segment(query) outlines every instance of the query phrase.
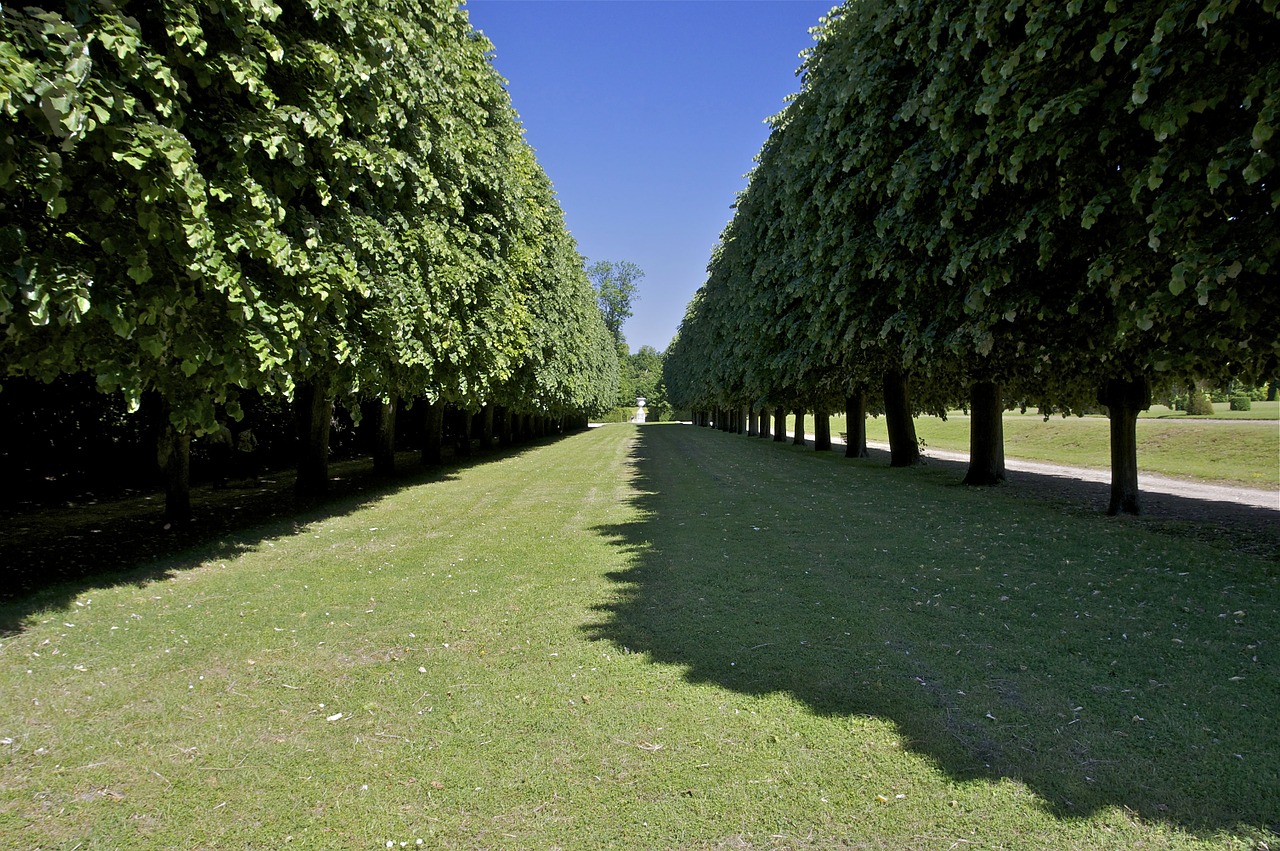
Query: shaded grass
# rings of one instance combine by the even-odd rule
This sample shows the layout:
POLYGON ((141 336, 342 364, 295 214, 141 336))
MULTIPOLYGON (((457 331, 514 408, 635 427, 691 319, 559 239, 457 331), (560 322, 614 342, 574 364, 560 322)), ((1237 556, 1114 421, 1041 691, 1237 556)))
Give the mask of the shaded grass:
POLYGON ((443 847, 1007 847, 1012 848, 1253 847, 1280 818, 1280 704, 1271 639, 1280 623, 1273 563, 1151 533, 1125 522, 1065 516, 1001 491, 967 491, 932 470, 895 471, 689 427, 616 425, 363 501, 349 510, 254 531, 219 558, 200 550, 159 560, 151 584, 82 589, 26 616, 21 631, 0 641, 0 845, 40 836, 43 847, 384 847, 387 841, 443 847))
MULTIPOLYGON (((176 551, 200 548, 209 556, 229 557, 253 541, 240 533, 276 520, 275 532, 331 515, 350 512, 398 487, 438 481, 451 475, 450 466, 423 467, 416 452, 402 452, 397 459, 397 475, 390 477, 376 475, 368 458, 331 463, 328 495, 319 499, 300 499, 295 493, 293 471, 272 471, 256 481, 241 481, 224 488, 200 485, 191 490, 192 521, 172 529, 163 516, 165 496, 157 492, 134 492, 107 499, 92 495, 59 504, 10 505, 0 512, 0 561, 7 579, 0 591, 0 603, 20 598, 27 605, 59 605, 56 597, 74 595, 78 581, 99 585, 111 574, 126 582, 149 581, 168 572, 160 557, 176 551)), ((7 630, 18 607, 0 608, 0 632, 7 630)))
MULTIPOLYGON (((1171 418, 1140 418, 1137 424, 1139 472, 1265 489, 1280 489, 1280 423, 1274 420, 1190 419, 1180 414, 1171 418)), ((1110 468, 1109 423, 1105 417, 1052 417, 1047 421, 1035 413, 1007 412, 1004 419, 1006 457, 1101 469, 1110 468)), ((959 413, 942 420, 928 415, 915 419, 917 435, 927 448, 960 452, 969 450, 969 418, 959 413)), ((883 417, 867 419, 868 441, 886 443, 888 438, 883 417)), ((831 417, 832 435, 847 431, 844 415, 831 417)), ((812 415, 805 417, 807 433, 812 433, 812 415)))

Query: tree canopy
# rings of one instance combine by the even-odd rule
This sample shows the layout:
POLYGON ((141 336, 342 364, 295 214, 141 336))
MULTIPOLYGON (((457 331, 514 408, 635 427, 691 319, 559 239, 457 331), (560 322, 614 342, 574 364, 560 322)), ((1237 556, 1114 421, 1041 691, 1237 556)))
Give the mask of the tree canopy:
POLYGON ((220 409, 235 416, 241 391, 289 395, 304 383, 331 399, 425 397, 475 409, 497 398, 529 410, 591 410, 606 406, 616 387, 617 361, 549 183, 533 155, 490 58, 492 46, 470 26, 465 12, 445 0, 379 0, 375 2, 234 0, 213 5, 179 0, 166 4, 67 3, 63 10, 5 6, 0 13, 0 344, 5 373, 51 380, 61 374, 88 373, 103 392, 122 392, 133 410, 148 393, 163 400, 171 427, 184 434, 213 429, 220 409))
POLYGON ((632 304, 636 297, 639 282, 645 274, 639 266, 630 261, 619 261, 599 260, 587 267, 587 274, 595 288, 598 304, 606 325, 617 345, 621 346, 624 341, 622 327, 626 320, 632 316, 632 304))

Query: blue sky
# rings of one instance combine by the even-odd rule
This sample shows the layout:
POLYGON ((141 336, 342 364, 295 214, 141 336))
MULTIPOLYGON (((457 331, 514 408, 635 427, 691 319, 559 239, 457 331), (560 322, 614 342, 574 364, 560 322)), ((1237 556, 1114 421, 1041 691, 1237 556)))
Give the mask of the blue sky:
POLYGON ((767 133, 766 119, 783 108, 786 98, 798 90, 799 53, 813 43, 809 31, 835 3, 831 0, 467 0, 469 18, 496 46, 494 65, 505 78, 528 139, 554 185, 580 252, 590 260, 630 260, 646 271, 624 333, 633 352, 645 344, 664 350, 675 333, 689 299, 704 281, 707 262, 767 133))

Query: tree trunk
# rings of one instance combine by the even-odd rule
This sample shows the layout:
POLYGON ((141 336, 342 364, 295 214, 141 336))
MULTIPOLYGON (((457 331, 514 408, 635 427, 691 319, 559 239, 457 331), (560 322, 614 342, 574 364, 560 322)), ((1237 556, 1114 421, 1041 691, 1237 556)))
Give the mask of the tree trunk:
POLYGON ((167 527, 185 525, 190 521, 191 513, 190 490, 190 433, 178 433, 170 418, 171 408, 168 400, 160 399, 157 426, 156 457, 165 486, 165 519, 167 527))
POLYGON ((737 434, 742 435, 747 433, 747 427, 750 416, 750 409, 746 406, 739 406, 737 409, 737 426, 736 430, 737 434))
POLYGON ((777 406, 774 411, 774 423, 773 440, 776 442, 784 442, 786 439, 786 409, 782 406, 777 406))
POLYGON ((853 394, 846 397, 846 458, 865 458, 869 457, 866 438, 866 408, 865 393, 860 389, 853 394))
POLYGON ((481 413, 481 447, 485 452, 493 448, 495 429, 495 413, 493 404, 483 406, 481 413))
POLYGON ((377 411, 376 435, 373 456, 375 474, 386 476, 393 475, 395 470, 395 435, 397 398, 393 396, 380 402, 377 411))
POLYGON ((795 425, 792 444, 801 446, 805 445, 804 416, 805 412, 803 408, 797 407, 794 412, 795 418, 795 425))
POLYGON ((421 464, 425 466, 439 466, 443 464, 443 438, 444 404, 441 400, 425 405, 423 441, 421 452, 421 464))
POLYGON ((886 371, 883 378, 884 407, 891 454, 890 467, 906 467, 914 465, 920 461, 920 453, 909 398, 907 379, 899 370, 886 371))
POLYGON ((830 414, 826 411, 815 408, 815 434, 814 447, 815 451, 831 451, 830 414))
POLYGON ((1112 380, 1099 390, 1098 401, 1107 407, 1110 424, 1110 443, 1112 476, 1110 498, 1107 514, 1113 516, 1119 514, 1136 515, 1140 514, 1137 457, 1136 424, 1139 413, 1151 406, 1151 388, 1144 379, 1130 381, 1112 380))
POLYGON ((1006 480, 1006 474, 1003 443, 1003 402, 999 384, 993 381, 982 381, 974 384, 971 391, 970 406, 970 456, 968 469, 962 484, 976 486, 993 486, 1006 480))
POLYGON ((323 379, 299 385, 296 401, 297 439, 298 443, 296 491, 301 498, 314 497, 324 494, 328 487, 328 464, 329 438, 333 409, 333 399, 328 395, 328 382, 323 379))
POLYGON ((508 407, 502 406, 499 410, 497 417, 498 421, 498 438, 499 446, 503 448, 508 448, 514 443, 514 435, 513 416, 512 412, 508 407))
POLYGON ((458 457, 469 457, 472 453, 472 435, 473 413, 464 409, 459 409, 456 413, 455 423, 457 424, 456 451, 458 457))
POLYGON ((753 409, 747 408, 747 435, 751 437, 758 436, 758 420, 757 412, 753 409))

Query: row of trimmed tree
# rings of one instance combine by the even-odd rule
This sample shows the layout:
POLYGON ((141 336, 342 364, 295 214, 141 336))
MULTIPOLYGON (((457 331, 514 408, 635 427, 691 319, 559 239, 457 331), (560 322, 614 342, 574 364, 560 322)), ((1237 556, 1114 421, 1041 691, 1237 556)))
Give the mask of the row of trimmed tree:
POLYGON ((191 438, 239 416, 242 393, 294 398, 301 418, 300 489, 322 489, 327 479, 327 431, 334 405, 381 399, 381 417, 394 417, 398 398, 466 411, 575 422, 612 405, 618 381, 617 355, 553 191, 524 136, 485 41, 452 0, 227 0, 215 4, 186 0, 152 4, 119 1, 0 9, 0 351, 4 374, 52 381, 62 375, 90 374, 101 392, 124 394, 130 408, 158 406, 164 426, 157 453, 169 485, 169 514, 179 520, 187 514, 185 469, 191 438))
POLYGON ((1152 382, 1242 379, 1255 385, 1279 372, 1280 259, 1274 130, 1280 122, 1280 7, 1273 3, 1196 0, 1029 2, 850 0, 823 20, 802 67, 803 89, 772 122, 773 128, 666 358, 666 382, 673 405, 758 418, 762 410, 847 411, 852 444, 867 413, 885 413, 896 467, 918 460, 912 416, 961 406, 972 413, 970 483, 989 484, 1004 479, 1001 415, 1007 408, 1027 405, 1066 413, 1102 404, 1111 418, 1113 474, 1110 513, 1138 512, 1135 417, 1150 404, 1152 382))

